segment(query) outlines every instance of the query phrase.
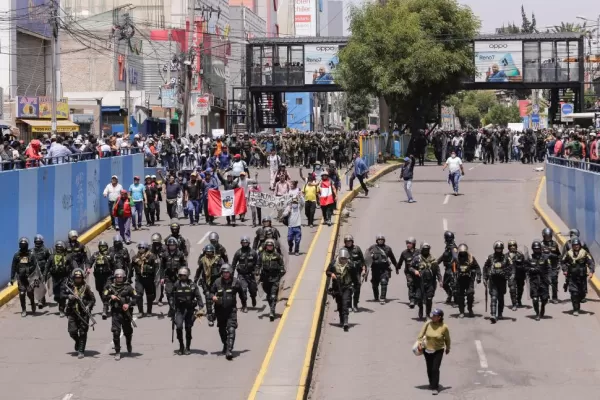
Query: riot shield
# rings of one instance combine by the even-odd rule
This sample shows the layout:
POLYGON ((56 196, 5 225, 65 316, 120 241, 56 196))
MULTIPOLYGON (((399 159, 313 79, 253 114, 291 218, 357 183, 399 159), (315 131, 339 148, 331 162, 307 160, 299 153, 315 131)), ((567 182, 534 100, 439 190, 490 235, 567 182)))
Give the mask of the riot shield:
POLYGON ((161 282, 160 276, 162 272, 162 267, 159 267, 159 268, 155 276, 154 282, 155 286, 155 290, 156 298, 158 299, 160 295, 161 291, 161 282))
POLYGON ((38 302, 45 298, 47 290, 45 285, 43 281, 43 277, 40 269, 38 265, 33 273, 29 275, 28 279, 29 283, 29 288, 33 291, 34 299, 38 302))
POLYGON ((46 294, 51 298, 52 298, 54 294, 53 291, 53 280, 51 276, 49 276, 45 283, 46 288, 47 290, 46 294))
MULTIPOLYGON (((188 257, 191 251, 191 243, 186 237, 184 240, 185 249, 184 254, 187 258, 188 257)), ((181 246, 180 247, 181 249, 181 246)))
POLYGON ((125 270, 127 279, 130 279, 132 282, 133 280, 133 273, 134 275, 133 266, 133 260, 137 255, 137 251, 133 249, 129 249, 129 255, 131 262, 130 269, 132 270, 125 270))

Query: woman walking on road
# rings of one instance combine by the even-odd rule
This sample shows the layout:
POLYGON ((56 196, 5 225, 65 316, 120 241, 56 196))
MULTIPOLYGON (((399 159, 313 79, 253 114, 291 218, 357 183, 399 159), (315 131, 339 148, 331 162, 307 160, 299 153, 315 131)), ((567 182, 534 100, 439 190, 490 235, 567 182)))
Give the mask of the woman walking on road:
POLYGON ((450 352, 451 340, 448 326, 444 322, 444 312, 440 309, 435 308, 430 314, 431 320, 425 323, 420 332, 417 339, 420 342, 419 347, 422 348, 427 368, 427 373, 429 381, 429 387, 432 391, 432 395, 438 395, 440 388, 439 382, 440 376, 440 369, 444 352, 447 354, 450 352))

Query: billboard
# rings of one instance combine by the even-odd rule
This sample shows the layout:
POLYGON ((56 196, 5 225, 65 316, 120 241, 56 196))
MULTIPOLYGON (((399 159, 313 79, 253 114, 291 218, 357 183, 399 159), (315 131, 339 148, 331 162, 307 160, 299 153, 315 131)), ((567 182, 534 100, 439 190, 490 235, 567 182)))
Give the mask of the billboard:
POLYGON ((316 0, 294 0, 295 8, 294 20, 295 36, 300 37, 313 36, 317 36, 317 23, 316 0))
POLYGON ((16 14, 16 24, 17 28, 23 29, 48 38, 52 37, 52 30, 48 22, 50 17, 50 8, 51 0, 16 0, 15 10, 16 14))
POLYGON ((314 45, 304 45, 305 85, 320 84, 335 84, 334 78, 335 70, 339 62, 338 52, 340 46, 337 44, 318 44, 314 45))
MULTIPOLYGON (((39 118, 52 118, 52 97, 39 97, 39 118)), ((56 115, 57 119, 67 119, 69 116, 69 107, 67 98, 62 98, 57 101, 57 106, 56 115)))
POLYGON ((17 99, 17 118, 38 118, 39 114, 39 108, 38 97, 26 97, 18 96, 17 99))
POLYGON ((209 95, 204 95, 197 92, 192 92, 192 105, 194 108, 196 115, 205 116, 209 116, 210 106, 210 100, 209 95))
POLYGON ((523 48, 522 41, 506 41, 475 41, 474 46, 474 58, 476 71, 475 82, 488 82, 492 83, 505 82, 523 82, 523 48))

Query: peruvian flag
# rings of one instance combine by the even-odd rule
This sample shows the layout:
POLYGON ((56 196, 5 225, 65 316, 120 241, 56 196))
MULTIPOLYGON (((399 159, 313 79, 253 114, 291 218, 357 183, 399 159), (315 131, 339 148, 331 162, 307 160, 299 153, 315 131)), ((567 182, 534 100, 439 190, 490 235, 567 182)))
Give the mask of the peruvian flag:
POLYGON ((208 211, 211 216, 232 216, 246 213, 247 209, 247 205, 243 188, 236 188, 232 190, 222 190, 210 189, 208 192, 208 211))

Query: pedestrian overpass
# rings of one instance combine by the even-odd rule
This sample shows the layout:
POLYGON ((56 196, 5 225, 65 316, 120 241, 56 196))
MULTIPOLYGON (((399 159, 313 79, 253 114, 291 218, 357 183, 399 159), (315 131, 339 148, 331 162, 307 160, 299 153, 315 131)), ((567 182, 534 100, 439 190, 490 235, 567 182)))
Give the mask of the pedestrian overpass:
MULTIPOLYGON (((560 102, 567 90, 573 92, 573 107, 575 112, 583 111, 584 103, 584 94, 587 83, 585 77, 585 33, 541 33, 537 34, 487 35, 478 36, 472 42, 476 75, 464 78, 464 90, 509 90, 542 89, 550 91, 549 113, 551 123, 560 122, 560 102)), ((338 53, 348 42, 349 37, 280 37, 276 38, 252 38, 246 46, 246 68, 245 72, 246 110, 246 124, 249 130, 285 127, 287 114, 282 94, 288 92, 331 92, 344 90, 335 80, 335 70, 339 63, 338 53)))

